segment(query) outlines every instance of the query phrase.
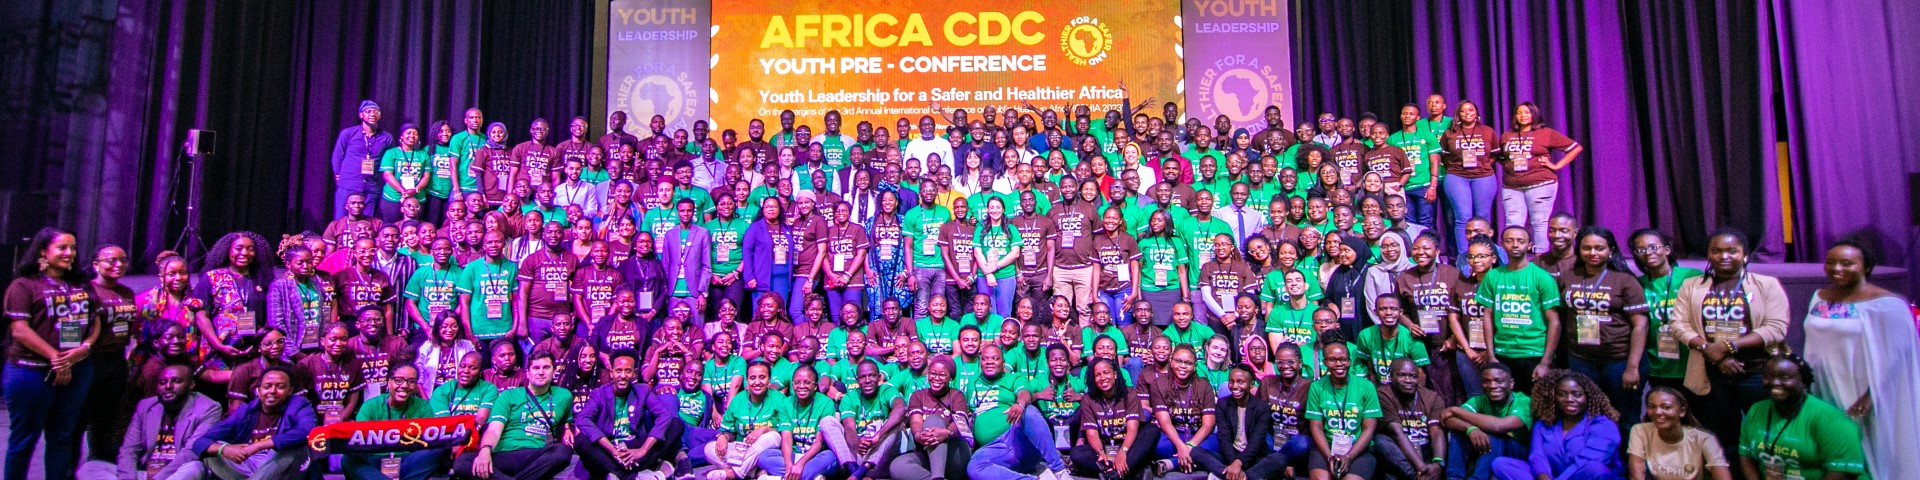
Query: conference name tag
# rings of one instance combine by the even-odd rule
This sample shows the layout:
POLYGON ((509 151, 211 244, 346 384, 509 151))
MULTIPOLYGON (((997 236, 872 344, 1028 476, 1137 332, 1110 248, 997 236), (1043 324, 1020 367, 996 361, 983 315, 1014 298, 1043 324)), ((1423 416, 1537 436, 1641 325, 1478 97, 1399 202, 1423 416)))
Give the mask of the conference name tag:
POLYGON ((485 300, 485 313, 487 318, 491 320, 499 320, 504 318, 504 300, 496 298, 490 298, 485 300))
POLYGON ((1611 316, 1586 313, 1576 314, 1577 342, 1582 345, 1598 345, 1602 343, 1599 332, 1602 323, 1611 323, 1611 316))
POLYGON ((1422 329, 1426 334, 1431 335, 1441 333, 1441 324, 1446 315, 1445 311, 1433 309, 1422 309, 1417 312, 1419 324, 1422 329))
POLYGON ((372 175, 376 173, 376 160, 371 155, 363 156, 363 160, 361 163, 361 175, 372 175))
POLYGON ((1680 350, 1678 342, 1672 331, 1671 324, 1667 323, 1660 326, 1658 330, 1656 350, 1657 357, 1663 359, 1676 360, 1680 358, 1680 350))

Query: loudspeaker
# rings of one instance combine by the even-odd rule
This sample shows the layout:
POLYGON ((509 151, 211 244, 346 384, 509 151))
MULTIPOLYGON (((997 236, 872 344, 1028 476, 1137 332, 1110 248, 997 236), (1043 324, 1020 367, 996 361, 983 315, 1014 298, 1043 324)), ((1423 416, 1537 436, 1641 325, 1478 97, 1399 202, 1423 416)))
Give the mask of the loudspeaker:
POLYGON ((213 155, 215 151, 217 132, 209 130, 193 129, 188 132, 186 143, 188 144, 187 153, 194 156, 213 155))

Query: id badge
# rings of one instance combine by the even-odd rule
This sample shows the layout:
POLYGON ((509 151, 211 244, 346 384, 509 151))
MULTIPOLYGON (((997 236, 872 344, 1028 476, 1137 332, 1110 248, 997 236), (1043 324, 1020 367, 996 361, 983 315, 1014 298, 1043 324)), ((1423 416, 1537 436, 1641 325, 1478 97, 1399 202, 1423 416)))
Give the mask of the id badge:
POLYGON ((959 273, 964 276, 971 275, 974 269, 973 262, 969 254, 968 258, 959 259, 955 262, 959 273))
POLYGON ((1107 456, 1110 457, 1117 456, 1120 451, 1120 447, 1116 445, 1110 443, 1102 446, 1106 457, 1107 456))
POLYGON ((1484 321, 1478 318, 1469 321, 1467 326, 1468 342, 1468 347, 1476 349, 1484 349, 1488 348, 1488 340, 1486 337, 1484 321))
POLYGON ((332 424, 342 422, 344 407, 340 405, 323 405, 321 410, 325 424, 332 424))
POLYGON ((1578 344, 1584 345, 1600 345, 1601 341, 1599 330, 1602 324, 1611 322, 1612 318, 1606 315, 1586 314, 1576 314, 1578 344))
POLYGON ((1355 305, 1351 293, 1340 300, 1339 306, 1341 318, 1346 319, 1356 318, 1355 305))
POLYGON ((555 303, 567 303, 568 289, 562 284, 558 282, 549 282, 544 286, 552 296, 555 303))
POLYGON ((1052 426, 1054 445, 1069 445, 1068 427, 1064 425, 1060 425, 1058 426, 1052 426))
POLYGON ((589 312, 592 318, 590 320, 596 321, 599 319, 604 318, 607 312, 605 307, 600 306, 592 307, 589 312))
POLYGON ((1332 435, 1332 444, 1330 449, 1334 455, 1345 455, 1353 448, 1356 437, 1350 434, 1339 434, 1337 433, 1332 435))
POLYGON ((72 315, 57 322, 59 349, 67 349, 78 348, 84 343, 87 323, 85 315, 72 315))
POLYGON ((401 457, 389 457, 381 459, 380 468, 382 474, 387 478, 391 480, 398 479, 400 474, 401 457))
POLYGON ((1479 167, 1478 152, 1474 150, 1467 150, 1461 152, 1462 167, 1465 169, 1474 169, 1479 167))
POLYGON ((1660 326, 1658 331, 1656 353, 1657 357, 1663 359, 1676 360, 1680 358, 1680 347, 1672 332, 1670 323, 1660 326))
POLYGON ((646 306, 650 310, 652 305, 654 305, 654 292, 648 291, 639 291, 639 304, 646 306))
POLYGON ((242 311, 234 314, 236 326, 236 335, 244 337, 254 335, 257 330, 257 324, 255 318, 255 313, 250 311, 242 311))
POLYGON ((777 247, 773 249, 773 260, 775 264, 782 264, 780 265, 788 264, 788 247, 781 246, 783 247, 777 247))
POLYGON ((832 265, 834 271, 842 273, 846 272, 849 265, 850 265, 851 255, 843 253, 837 253, 833 256, 832 265))
POLYGON ((719 248, 715 249, 715 263, 725 263, 731 261, 732 244, 720 244, 719 248))
POLYGON ((728 464, 735 465, 741 465, 745 463, 747 452, 751 445, 743 441, 730 442, 725 456, 728 464))
POLYGON ((1785 470, 1785 466, 1783 462, 1779 461, 1765 462, 1764 471, 1764 475, 1767 480, 1788 480, 1785 470))
POLYGON ((1023 247, 1022 252, 1022 266, 1032 267, 1037 266, 1037 248, 1023 247))
POLYGON ((937 243, 929 239, 921 239, 921 255, 926 256, 932 256, 937 254, 937 243))
POLYGON ((1160 287, 1166 287, 1169 283, 1170 266, 1162 264, 1158 264, 1153 267, 1154 281, 1155 286, 1160 287))
POLYGON ((527 436, 537 439, 544 439, 549 438, 550 434, 549 428, 541 422, 538 421, 528 422, 524 429, 527 436))
POLYGON ((361 175, 374 175, 376 172, 376 161, 373 156, 364 156, 361 165, 361 175))
POLYGON ((1442 333, 1441 324, 1446 312, 1432 309, 1422 309, 1417 312, 1419 324, 1422 329, 1426 334, 1431 335, 1442 333))
POLYGON ((1223 291, 1216 294, 1216 299, 1221 305, 1223 309, 1230 312, 1234 310, 1235 305, 1233 302, 1236 292, 1229 290, 1227 291, 1223 291))
POLYGON ((504 301, 496 298, 490 298, 485 300, 485 309, 486 317, 491 320, 499 320, 504 318, 504 301))

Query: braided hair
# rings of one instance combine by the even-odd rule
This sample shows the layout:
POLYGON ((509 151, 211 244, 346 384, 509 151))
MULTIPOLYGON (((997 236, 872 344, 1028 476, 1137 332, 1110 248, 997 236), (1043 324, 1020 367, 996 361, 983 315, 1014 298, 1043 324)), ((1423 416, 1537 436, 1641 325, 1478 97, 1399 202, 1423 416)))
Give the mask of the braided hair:
POLYGON ((1608 396, 1592 379, 1578 372, 1562 369, 1554 369, 1549 371, 1545 377, 1536 381, 1530 394, 1533 401, 1531 411, 1537 421, 1552 424, 1560 421, 1559 395, 1559 387, 1561 383, 1569 380, 1575 382, 1584 393, 1586 405, 1584 409, 1586 414, 1604 416, 1617 422, 1620 417, 1619 412, 1612 406, 1608 396))

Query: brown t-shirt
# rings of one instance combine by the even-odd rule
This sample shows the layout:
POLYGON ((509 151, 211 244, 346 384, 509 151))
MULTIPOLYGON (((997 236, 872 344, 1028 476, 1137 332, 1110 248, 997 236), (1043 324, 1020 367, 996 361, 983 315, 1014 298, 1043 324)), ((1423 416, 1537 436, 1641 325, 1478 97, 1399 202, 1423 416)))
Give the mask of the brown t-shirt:
POLYGON ((1202 267, 1200 279, 1202 286, 1211 286, 1215 301, 1220 302, 1223 308, 1232 310, 1236 298, 1242 293, 1251 290, 1257 291, 1260 285, 1260 279, 1250 269, 1245 262, 1239 261, 1223 264, 1217 261, 1209 261, 1202 267))
POLYGON ((1601 275, 1587 276, 1582 267, 1566 270, 1559 278, 1562 301, 1561 331, 1566 333, 1563 342, 1573 355, 1587 360, 1606 361, 1618 361, 1627 359, 1633 329, 1630 317, 1635 314, 1646 314, 1649 310, 1642 288, 1637 279, 1625 272, 1603 271, 1601 275))
POLYGON ((1196 376, 1183 388, 1173 377, 1161 378, 1161 385, 1153 387, 1149 393, 1149 405, 1154 409, 1154 413, 1168 413, 1177 432, 1189 438, 1201 425, 1203 416, 1214 414, 1216 402, 1215 389, 1205 378, 1198 378, 1196 371, 1196 376))
POLYGON ((338 321, 354 324, 357 318, 359 310, 370 307, 381 308, 391 305, 395 297, 396 288, 384 272, 370 268, 364 273, 357 268, 349 267, 332 275, 331 279, 340 300, 338 321))
POLYGON ((1139 402, 1130 396, 1108 399, 1104 401, 1088 396, 1082 397, 1077 418, 1082 430, 1090 429, 1096 430, 1105 444, 1117 446, 1125 434, 1128 421, 1142 421, 1146 419, 1141 415, 1139 402))
POLYGON ((971 425, 973 410, 968 401, 967 394, 949 384, 944 396, 935 396, 931 388, 923 388, 911 394, 906 405, 908 415, 921 415, 946 418, 950 429, 961 423, 971 425))
POLYGON ((571 294, 581 296, 586 302, 585 309, 589 318, 579 319, 584 324, 589 325, 613 311, 613 302, 616 290, 625 284, 625 280, 618 270, 613 268, 598 268, 591 266, 584 266, 574 271, 570 287, 571 294))
POLYGON ((1272 222, 1270 218, 1269 224, 1261 230, 1260 234, 1269 240, 1271 244, 1277 245, 1281 243, 1291 243, 1295 242, 1304 230, 1304 229, 1290 223, 1282 222, 1272 222))
POLYGON ((940 236, 939 243, 945 250, 944 254, 951 258, 955 271, 970 281, 971 276, 978 272, 974 260, 974 246, 973 239, 977 223, 972 222, 956 221, 951 221, 943 224, 940 228, 940 236))
POLYGON ((473 151, 472 155, 473 159, 470 168, 478 171, 481 191, 488 202, 496 205, 503 202, 512 185, 512 172, 519 164, 510 150, 483 147, 473 151))
MULTIPOLYGON (((863 258, 862 251, 871 248, 872 242, 864 228, 859 225, 844 222, 839 228, 829 228, 825 241, 827 250, 825 258, 825 269, 838 273, 855 273, 853 269, 857 258, 863 258)), ((852 287, 865 287, 865 275, 850 275, 845 286, 852 287)))
POLYGON ((748 324, 743 328, 742 333, 738 339, 739 351, 744 352, 748 350, 759 350, 767 333, 777 333, 791 345, 793 338, 793 323, 781 321, 767 322, 756 321, 748 324))
POLYGON ((793 229, 794 239, 800 243, 798 257, 794 262, 793 275, 797 277, 807 276, 808 272, 812 271, 816 264, 814 256, 819 253, 829 233, 824 221, 817 216, 821 213, 816 212, 808 217, 805 221, 795 224, 793 229))
POLYGON ((1414 322, 1409 326, 1425 333, 1427 344, 1431 347, 1445 341, 1451 334, 1448 324, 1448 317, 1455 309, 1453 286, 1459 283, 1461 276, 1458 269, 1449 265, 1434 263, 1431 271, 1423 274, 1414 269, 1405 270, 1394 278, 1394 290, 1399 298, 1407 318, 1414 322))
MULTIPOLYGON (((25 322, 44 341, 60 351, 76 348, 86 339, 87 331, 93 319, 92 300, 84 284, 69 283, 64 280, 41 276, 15 279, 10 285, 4 298, 4 306, 10 322, 25 322)), ((7 356, 9 363, 26 360, 45 365, 49 359, 42 358, 17 341, 8 341, 7 356)))
POLYGON ((317 414, 325 418, 327 408, 341 408, 340 418, 350 418, 355 413, 344 411, 346 401, 350 393, 361 388, 364 383, 363 371, 359 367, 352 351, 347 351, 345 361, 330 362, 324 354, 309 355, 298 362, 299 366, 308 372, 313 382, 309 395, 317 414))
POLYGON ((1357 141, 1343 143, 1333 146, 1330 150, 1331 160, 1336 166, 1337 175, 1340 180, 1339 185, 1357 187, 1365 168, 1363 157, 1368 153, 1365 145, 1357 141))
POLYGON ((102 352, 112 352, 117 356, 130 341, 134 331, 139 328, 136 322, 139 309, 135 301, 137 293, 122 283, 110 288, 103 289, 89 281, 85 287, 92 301, 94 322, 99 326, 99 333, 92 349, 102 352))
POLYGON ((1503 176, 1503 185, 1507 188, 1519 189, 1557 180, 1557 176, 1549 165, 1552 161, 1550 150, 1570 151, 1579 144, 1556 130, 1549 128, 1542 128, 1523 132, 1506 132, 1500 137, 1505 160, 1501 164, 1503 176))
POLYGON ((1382 414, 1381 422, 1398 428, 1414 443, 1415 447, 1424 449, 1430 441, 1430 427, 1438 424, 1441 415, 1449 406, 1443 396, 1425 387, 1419 387, 1412 399, 1404 402, 1394 391, 1391 386, 1378 386, 1379 407, 1382 414))
POLYGON ((1461 342, 1471 348, 1490 348, 1491 337, 1474 340, 1475 335, 1486 335, 1482 333, 1476 333, 1473 327, 1484 315, 1486 307, 1476 300, 1476 295, 1480 282, 1463 274, 1460 279, 1451 286, 1453 295, 1453 306, 1454 312, 1460 314, 1460 324, 1469 337, 1466 342, 1461 342))
POLYGON ((1379 174, 1385 183, 1403 182, 1406 177, 1406 171, 1410 163, 1404 151, 1397 146, 1389 145, 1382 145, 1367 152, 1364 157, 1365 171, 1379 174))
POLYGON ((1098 234, 1088 242, 1094 249, 1095 257, 1102 268, 1098 284, 1100 289, 1105 292, 1115 292, 1130 288, 1137 282, 1132 266, 1132 262, 1140 261, 1142 255, 1133 236, 1123 232, 1116 235, 1098 234))
POLYGON ((1578 263, 1577 255, 1570 249, 1564 257, 1558 257, 1550 250, 1535 257, 1531 262, 1537 265, 1557 279, 1561 277, 1563 272, 1574 269, 1578 263))
POLYGON ((1490 157, 1501 146, 1499 137, 1493 129, 1482 124, 1463 128, 1456 124, 1455 128, 1443 133, 1441 141, 1442 159, 1446 174, 1473 179, 1484 178, 1493 174, 1494 158, 1490 157))
POLYGON ((1304 402, 1312 382, 1306 379, 1297 379, 1291 389, 1282 386, 1277 376, 1261 380, 1261 393, 1273 407, 1273 424, 1275 440, 1281 443, 1300 433, 1299 429, 1303 424, 1304 402))
POLYGON ((1056 222, 1051 216, 1035 215, 1014 216, 1009 220, 1020 234, 1022 241, 1021 255, 1015 264, 1021 274, 1036 275, 1047 271, 1045 243, 1050 240, 1057 242, 1061 233, 1056 222))
MULTIPOLYGON (((254 389, 259 378, 265 371, 267 367, 262 360, 255 358, 233 369, 228 384, 228 399, 243 402, 250 401, 255 398, 254 389)), ((300 394, 306 394, 311 386, 309 376, 305 368, 299 365, 289 365, 289 370, 293 373, 292 377, 291 391, 300 394)), ((157 383, 157 370, 154 379, 157 383)), ((158 392, 146 392, 151 395, 158 392)))
POLYGON ((572 273, 578 268, 579 261, 572 252, 563 250, 557 254, 547 249, 540 249, 519 262, 517 275, 518 281, 527 294, 527 314, 533 318, 548 319, 561 312, 569 312, 571 304, 570 294, 572 273))
POLYGON ((521 171, 514 181, 526 181, 531 185, 546 183, 551 177, 552 172, 559 168, 558 161, 558 149, 552 146, 540 146, 530 140, 516 145, 512 147, 511 154, 513 161, 521 167, 521 171))
POLYGON ((1076 269, 1087 267, 1097 260, 1095 253, 1088 245, 1095 230, 1099 228, 1100 217, 1094 206, 1084 202, 1077 202, 1071 205, 1063 205, 1054 209, 1050 215, 1056 219, 1059 235, 1056 250, 1056 266, 1061 268, 1076 269))
POLYGON ((356 336, 348 340, 348 349, 352 352, 361 372, 361 377, 366 383, 366 392, 362 398, 370 398, 378 394, 384 393, 390 369, 394 365, 411 364, 413 351, 404 338, 388 336, 379 341, 377 345, 369 345, 364 336, 356 336))

